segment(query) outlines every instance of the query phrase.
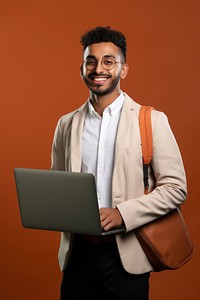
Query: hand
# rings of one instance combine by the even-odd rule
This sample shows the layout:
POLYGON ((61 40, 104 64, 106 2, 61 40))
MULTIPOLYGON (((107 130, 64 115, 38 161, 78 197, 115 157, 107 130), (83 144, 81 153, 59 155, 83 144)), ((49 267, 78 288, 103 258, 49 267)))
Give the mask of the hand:
POLYGON ((118 227, 122 225, 123 224, 123 220, 121 215, 117 208, 102 208, 98 211, 100 211, 100 219, 102 228, 106 231, 107 231, 114 227, 118 227))

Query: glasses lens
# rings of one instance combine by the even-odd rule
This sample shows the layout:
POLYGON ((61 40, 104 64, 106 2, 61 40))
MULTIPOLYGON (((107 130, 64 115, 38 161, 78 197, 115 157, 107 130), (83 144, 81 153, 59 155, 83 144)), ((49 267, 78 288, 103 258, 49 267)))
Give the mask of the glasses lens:
POLYGON ((95 59, 90 58, 85 60, 85 65, 88 70, 92 70, 96 68, 97 62, 95 59))
POLYGON ((110 70, 114 68, 116 61, 112 58, 103 58, 102 63, 103 68, 106 70, 110 70))

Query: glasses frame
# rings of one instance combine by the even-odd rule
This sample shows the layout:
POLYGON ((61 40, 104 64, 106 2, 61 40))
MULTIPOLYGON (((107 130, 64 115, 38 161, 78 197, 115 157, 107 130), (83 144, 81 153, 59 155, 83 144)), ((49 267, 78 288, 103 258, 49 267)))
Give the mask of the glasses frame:
POLYGON ((96 64, 93 66, 95 67, 89 66, 89 69, 87 65, 86 65, 87 59, 85 60, 82 62, 83 66, 84 64, 86 69, 91 71, 96 69, 98 65, 99 62, 101 62, 101 66, 102 66, 104 70, 109 71, 113 69, 114 69, 114 68, 117 63, 124 64, 124 63, 117 61, 112 57, 104 57, 100 60, 95 59, 97 58, 90 57, 92 58, 88 58, 88 59, 92 59, 95 60, 96 64), (109 68, 106 67, 106 69, 103 64, 103 60, 104 61, 107 59, 111 59, 114 63, 114 64, 111 68, 107 67, 109 68))

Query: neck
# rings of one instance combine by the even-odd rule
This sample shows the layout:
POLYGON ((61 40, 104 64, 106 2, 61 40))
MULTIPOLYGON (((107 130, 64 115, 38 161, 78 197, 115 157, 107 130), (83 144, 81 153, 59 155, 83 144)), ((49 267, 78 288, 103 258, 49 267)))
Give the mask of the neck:
POLYGON ((109 105, 115 101, 120 94, 120 90, 118 90, 111 94, 103 95, 98 95, 91 93, 90 97, 91 101, 92 104, 96 112, 101 116, 103 115, 103 112, 105 108, 109 106, 109 105))

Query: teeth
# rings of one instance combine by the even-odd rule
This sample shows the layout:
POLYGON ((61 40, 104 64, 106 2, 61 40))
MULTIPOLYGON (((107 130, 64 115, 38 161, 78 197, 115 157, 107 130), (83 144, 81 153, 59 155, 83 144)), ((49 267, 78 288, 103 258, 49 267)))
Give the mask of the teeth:
POLYGON ((103 77, 99 78, 97 78, 97 77, 93 79, 96 81, 104 81, 108 79, 106 78, 101 78, 103 77))

